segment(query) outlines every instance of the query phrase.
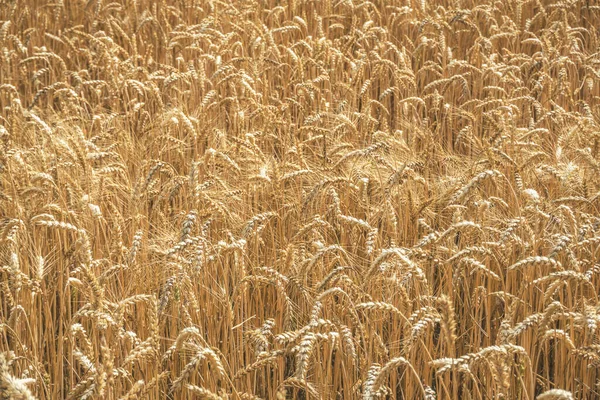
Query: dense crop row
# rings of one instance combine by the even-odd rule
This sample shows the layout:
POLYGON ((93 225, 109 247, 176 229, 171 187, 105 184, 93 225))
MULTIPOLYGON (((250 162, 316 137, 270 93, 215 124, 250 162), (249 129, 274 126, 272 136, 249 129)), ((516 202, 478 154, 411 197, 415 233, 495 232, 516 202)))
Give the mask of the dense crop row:
POLYGON ((0 3, 0 399, 180 399, 184 398, 231 399, 536 399, 600 399, 600 263, 600 70, 600 9, 592 0, 502 0, 290 0, 286 1, 106 0, 13 0, 0 3))

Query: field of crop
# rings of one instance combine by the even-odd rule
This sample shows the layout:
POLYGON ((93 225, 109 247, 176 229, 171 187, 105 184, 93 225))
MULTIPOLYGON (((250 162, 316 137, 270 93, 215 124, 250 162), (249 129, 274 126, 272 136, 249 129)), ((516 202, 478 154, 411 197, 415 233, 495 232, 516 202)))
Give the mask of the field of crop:
POLYGON ((233 0, 5 0, 0 3, 0 399, 525 399, 600 399, 600 8, 594 0, 233 0))

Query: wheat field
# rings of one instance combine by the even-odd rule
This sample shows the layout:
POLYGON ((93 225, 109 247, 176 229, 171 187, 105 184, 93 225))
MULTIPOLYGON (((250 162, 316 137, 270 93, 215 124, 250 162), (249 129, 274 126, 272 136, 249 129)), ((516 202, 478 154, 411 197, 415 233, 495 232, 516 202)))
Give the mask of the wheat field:
POLYGON ((536 400, 600 399, 600 32, 600 6, 593 0, 233 0, 2 0, 0 8, 0 399, 513 399, 536 400))

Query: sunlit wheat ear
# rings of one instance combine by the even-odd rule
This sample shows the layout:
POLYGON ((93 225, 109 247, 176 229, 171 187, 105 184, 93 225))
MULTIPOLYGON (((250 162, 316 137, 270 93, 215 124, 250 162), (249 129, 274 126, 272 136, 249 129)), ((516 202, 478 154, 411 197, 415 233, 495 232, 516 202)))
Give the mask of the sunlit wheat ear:
POLYGON ((570 400, 574 399, 574 397, 572 393, 568 391, 560 389, 553 389, 545 392, 541 394, 536 397, 536 400, 570 400))
POLYGON ((374 364, 368 369, 367 377, 364 383, 363 392, 363 400, 370 400, 379 394, 374 389, 375 382, 377 379, 381 370, 381 366, 378 364, 374 364))
POLYGON ((35 384, 35 379, 28 378, 24 379, 19 379, 11 374, 10 367, 12 363, 10 354, 0 353, 0 392, 4 398, 11 399, 16 399, 31 400, 35 399, 27 385, 35 384))
POLYGON ((207 389, 197 386, 189 384, 186 384, 186 388, 189 392, 195 396, 198 396, 198 398, 210 400, 220 400, 224 399, 222 397, 207 389))
POLYGON ((284 354, 284 350, 281 350, 270 353, 264 352, 258 355, 258 357, 256 361, 239 371, 237 371, 233 378, 234 380, 239 379, 255 371, 267 366, 275 365, 278 360, 284 354))
POLYGON ((302 339, 299 345, 296 366, 296 377, 301 378, 305 377, 308 369, 308 365, 309 359, 313 350, 316 339, 314 333, 308 332, 302 339))
POLYGON ((219 358, 212 349, 199 347, 191 359, 185 366, 181 374, 173 383, 171 387, 171 392, 179 390, 183 387, 184 383, 190 379, 190 378, 200 366, 203 361, 208 362, 215 368, 217 375, 223 378, 227 375, 223 366, 219 358))
POLYGON ((314 385, 308 382, 304 379, 295 377, 288 377, 283 383, 283 385, 288 387, 297 389, 305 392, 310 398, 317 399, 321 398, 321 397, 318 391, 314 386, 314 385))
POLYGON ((143 380, 139 380, 134 383, 132 387, 125 395, 120 398, 120 400, 132 400, 138 398, 144 389, 145 383, 143 380))
POLYGON ((253 394, 245 392, 241 392, 243 393, 239 393, 241 399, 246 400, 263 400, 262 398, 253 394))
POLYGON ((399 367, 405 367, 413 374, 412 378, 417 380, 418 384, 423 394, 425 394, 425 390, 420 381, 416 372, 412 366, 409 361, 402 357, 398 357, 393 359, 388 362, 378 371, 377 375, 373 384, 372 390, 376 393, 378 392, 387 378, 391 371, 399 367))
POLYGON ((551 258, 539 256, 535 256, 533 257, 529 257, 518 262, 508 267, 508 270, 516 270, 523 269, 527 267, 539 267, 548 266, 555 270, 563 270, 561 263, 551 258))

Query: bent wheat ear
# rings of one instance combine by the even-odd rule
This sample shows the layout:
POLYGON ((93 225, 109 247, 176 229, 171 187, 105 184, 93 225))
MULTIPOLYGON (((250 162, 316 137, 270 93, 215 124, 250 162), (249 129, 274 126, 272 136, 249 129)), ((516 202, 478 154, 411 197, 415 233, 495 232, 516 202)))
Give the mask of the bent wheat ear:
POLYGON ((570 392, 560 389, 553 389, 545 392, 541 394, 536 397, 536 400, 573 400, 574 398, 573 394, 570 392))

